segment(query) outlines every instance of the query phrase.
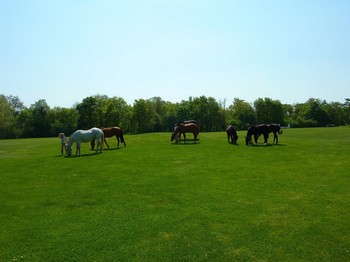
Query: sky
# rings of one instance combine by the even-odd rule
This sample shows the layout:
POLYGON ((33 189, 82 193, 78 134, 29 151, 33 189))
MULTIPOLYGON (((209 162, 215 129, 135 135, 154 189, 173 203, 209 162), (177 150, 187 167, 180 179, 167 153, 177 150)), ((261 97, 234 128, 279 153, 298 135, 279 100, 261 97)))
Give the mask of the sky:
POLYGON ((72 107, 88 96, 103 95, 110 97, 122 97, 131 106, 136 99, 148 99, 156 96, 174 103, 193 97, 206 96, 231 104, 235 97, 252 103, 257 99, 266 97, 290 104, 306 102, 310 98, 322 99, 328 102, 344 102, 350 95, 350 1, 346 0, 132 0, 125 1, 113 0, 40 1, 35 0, 0 0, 0 94, 18 96, 27 107, 44 98, 49 106, 72 107))

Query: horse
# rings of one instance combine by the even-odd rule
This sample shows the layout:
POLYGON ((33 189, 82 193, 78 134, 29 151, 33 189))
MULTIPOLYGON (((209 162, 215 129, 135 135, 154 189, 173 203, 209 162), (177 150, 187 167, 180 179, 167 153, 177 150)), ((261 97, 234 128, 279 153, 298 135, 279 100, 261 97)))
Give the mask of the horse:
MULTIPOLYGON (((179 122, 178 121, 175 125, 174 130, 175 132, 175 130, 179 125, 184 124, 188 124, 192 123, 197 125, 199 128, 199 124, 198 121, 194 120, 184 120, 179 122)), ((179 133, 178 138, 179 139, 181 139, 181 133, 179 133)), ((185 132, 184 135, 185 137, 185 132)))
POLYGON ((246 141, 246 145, 252 144, 252 141, 251 136, 254 135, 254 138, 256 144, 257 142, 258 137, 262 134, 264 137, 264 144, 267 145, 267 142, 269 134, 269 129, 268 125, 264 124, 260 124, 262 125, 252 125, 248 128, 247 132, 246 141))
POLYGON ((273 133, 274 135, 274 137, 273 144, 276 140, 276 146, 278 143, 278 135, 276 134, 281 134, 283 133, 279 124, 270 124, 268 125, 269 129, 269 133, 273 133))
MULTIPOLYGON (((276 134, 282 134, 282 132, 281 128, 279 124, 270 124, 266 125, 268 126, 269 133, 273 133, 274 134, 274 138, 273 142, 274 144, 276 140, 276 146, 278 143, 278 135, 276 134)), ((260 135, 259 133, 258 138, 260 135)))
POLYGON ((237 134, 235 127, 232 125, 228 125, 226 129, 227 136, 228 142, 229 143, 230 143, 230 139, 231 139, 231 143, 233 144, 237 144, 238 137, 237 134))
POLYGON ((88 130, 78 130, 73 133, 69 138, 66 151, 68 156, 71 156, 72 150, 72 145, 75 141, 76 145, 76 155, 80 155, 80 144, 83 142, 90 142, 95 139, 97 143, 96 154, 100 146, 100 152, 102 152, 103 146, 104 134, 102 130, 98 128, 95 127, 88 130))
POLYGON ((189 123, 187 124, 181 124, 175 127, 175 129, 171 137, 171 141, 176 140, 176 144, 177 142, 178 144, 180 135, 183 134, 184 136, 184 143, 186 143, 186 134, 184 133, 193 133, 194 137, 194 141, 196 141, 199 133, 199 128, 197 124, 193 123, 189 123))
MULTIPOLYGON (((104 134, 104 142, 107 146, 109 149, 109 146, 106 140, 106 138, 109 138, 115 136, 117 140, 117 148, 119 148, 119 146, 120 140, 123 144, 124 142, 124 147, 126 147, 126 144, 124 138, 123 130, 119 127, 109 127, 107 128, 102 128, 102 130, 104 134)), ((91 143, 91 149, 94 149, 95 144, 95 140, 92 140, 91 143)))

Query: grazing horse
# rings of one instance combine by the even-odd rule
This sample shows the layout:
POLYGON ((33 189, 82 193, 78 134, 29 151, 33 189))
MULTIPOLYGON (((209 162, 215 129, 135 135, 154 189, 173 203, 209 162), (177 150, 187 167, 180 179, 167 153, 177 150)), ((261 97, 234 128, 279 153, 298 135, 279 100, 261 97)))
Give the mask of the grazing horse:
POLYGON ((279 124, 270 124, 268 125, 269 129, 269 133, 273 133, 274 135, 274 137, 273 144, 276 140, 276 146, 278 143, 278 135, 276 134, 282 134, 282 132, 281 128, 279 124))
POLYGON ((92 140, 96 140, 97 144, 96 153, 97 153, 99 146, 102 153, 103 146, 104 134, 102 130, 98 128, 95 127, 88 130, 78 130, 73 133, 69 138, 67 145, 67 149, 66 149, 68 156, 71 156, 72 150, 72 145, 75 141, 76 145, 76 155, 80 155, 80 146, 81 142, 91 142, 92 140))
POLYGON ((193 123, 189 123, 187 124, 181 124, 175 127, 175 129, 171 137, 171 141, 176 140, 176 144, 177 142, 178 144, 180 135, 183 134, 184 136, 184 143, 186 143, 186 134, 184 133, 193 133, 194 137, 194 141, 196 141, 199 133, 199 128, 197 124, 193 123))
MULTIPOLYGON (((119 144, 120 140, 123 144, 124 142, 124 147, 126 147, 126 144, 124 138, 123 130, 119 127, 109 127, 107 128, 102 128, 102 130, 104 134, 104 141, 108 148, 109 148, 109 146, 106 140, 106 138, 109 138, 115 136, 117 140, 117 148, 119 148, 119 144)), ((91 148, 94 149, 95 144, 95 140, 92 140, 91 143, 91 148)))
POLYGON ((231 143, 233 144, 237 144, 238 137, 237 134, 235 127, 232 125, 228 125, 226 129, 227 136, 228 140, 228 143, 230 143, 230 139, 231 139, 231 143))
POLYGON ((264 124, 260 124, 262 125, 253 125, 248 128, 246 139, 246 145, 252 144, 252 141, 251 136, 254 135, 255 144, 257 141, 258 137, 262 134, 264 137, 264 144, 267 145, 267 142, 269 134, 269 130, 268 125, 264 124))
MULTIPOLYGON (((175 125, 174 130, 175 132, 175 130, 179 125, 184 124, 188 124, 192 123, 197 125, 199 128, 199 124, 198 121, 194 120, 185 120, 183 121, 177 122, 175 125)), ((178 134, 178 139, 181 139, 181 133, 178 134)), ((185 138, 185 134, 184 132, 184 136, 185 138)))

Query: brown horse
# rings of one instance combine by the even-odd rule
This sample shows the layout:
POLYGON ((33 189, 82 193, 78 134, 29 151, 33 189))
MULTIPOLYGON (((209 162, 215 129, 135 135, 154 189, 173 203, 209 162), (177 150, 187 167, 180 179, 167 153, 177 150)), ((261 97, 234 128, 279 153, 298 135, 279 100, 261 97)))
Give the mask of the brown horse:
MULTIPOLYGON (((199 124, 198 121, 194 120, 185 120, 183 121, 177 122, 175 125, 174 130, 175 132, 175 130, 179 125, 184 124, 188 124, 192 123, 197 125, 199 128, 199 124)), ((181 139, 181 133, 179 133, 178 138, 180 141, 181 139)), ((185 134, 184 135, 185 137, 185 134)))
POLYGON ((197 124, 193 123, 189 123, 187 124, 180 124, 177 126, 176 126, 174 131, 171 137, 171 141, 176 140, 176 144, 177 142, 178 144, 180 135, 183 134, 184 138, 184 143, 186 143, 186 133, 193 133, 194 137, 194 141, 196 141, 199 133, 199 128, 197 124))
MULTIPOLYGON (((106 140, 106 136, 107 138, 115 136, 117 140, 117 148, 119 148, 119 143, 120 141, 125 144, 124 145, 126 148, 126 144, 124 138, 123 130, 119 127, 111 127, 107 128, 102 128, 102 130, 104 134, 104 141, 108 148, 109 148, 109 146, 106 140)), ((91 141, 91 147, 93 150, 95 145, 94 141, 91 141)))
POLYGON ((232 125, 228 125, 226 129, 227 136, 228 140, 228 143, 230 143, 230 139, 231 139, 231 143, 233 144, 237 144, 238 137, 235 127, 232 125))

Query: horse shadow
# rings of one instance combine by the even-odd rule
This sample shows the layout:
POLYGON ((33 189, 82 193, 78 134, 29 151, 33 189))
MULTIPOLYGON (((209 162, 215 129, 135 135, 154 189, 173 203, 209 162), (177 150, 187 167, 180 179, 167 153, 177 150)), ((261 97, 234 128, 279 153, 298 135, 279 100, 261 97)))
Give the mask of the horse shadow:
POLYGON ((273 147, 277 147, 275 146, 279 147, 283 147, 288 145, 284 144, 275 144, 269 143, 266 145, 262 143, 257 143, 259 144, 252 144, 251 146, 258 148, 273 147))
POLYGON ((72 155, 70 156, 66 155, 63 157, 68 158, 73 158, 86 157, 90 157, 98 155, 99 155, 103 152, 96 152, 98 153, 94 153, 90 154, 86 153, 78 155, 72 155))
POLYGON ((180 140, 177 144, 176 142, 174 143, 170 143, 173 145, 195 145, 200 144, 199 139, 186 139, 186 143, 185 144, 184 140, 180 140))
MULTIPOLYGON (((108 151, 119 150, 122 148, 104 148, 103 151, 108 151)), ((91 150, 92 150, 92 149, 91 148, 91 150)))

